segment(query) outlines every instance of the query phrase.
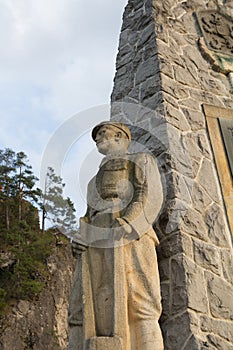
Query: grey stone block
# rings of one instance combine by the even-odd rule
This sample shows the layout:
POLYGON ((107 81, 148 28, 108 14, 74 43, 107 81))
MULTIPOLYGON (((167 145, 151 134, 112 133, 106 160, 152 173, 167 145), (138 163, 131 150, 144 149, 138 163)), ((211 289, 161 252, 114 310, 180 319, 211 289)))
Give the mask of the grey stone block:
POLYGON ((206 225, 204 220, 202 214, 198 212, 191 208, 189 208, 186 212, 180 226, 182 230, 191 235, 200 238, 201 240, 208 241, 208 237, 206 225))
POLYGON ((192 189, 189 188, 185 179, 181 174, 174 172, 169 172, 166 176, 166 187, 170 189, 168 193, 167 194, 167 199, 172 199, 177 198, 186 202, 187 203, 191 203, 191 201, 192 189))
POLYGON ((198 111, 194 111, 197 109, 200 109, 199 104, 198 102, 192 99, 188 99, 187 101, 182 101, 181 104, 186 106, 189 108, 182 108, 182 110, 186 118, 189 123, 192 130, 195 131, 202 129, 204 129, 205 123, 204 117, 202 113, 198 111), (184 103, 188 101, 190 102, 188 103, 184 103), (187 109, 190 108, 192 109, 187 109))
POLYGON ((203 332, 207 333, 211 333, 217 335, 222 338, 229 342, 233 343, 233 329, 232 322, 227 321, 219 319, 215 319, 208 316, 201 316, 200 319, 200 327, 203 332))
POLYGON ((132 29, 130 28, 123 30, 120 35, 119 51, 121 51, 125 45, 130 44, 128 45, 134 46, 138 40, 138 38, 140 34, 136 32, 132 31, 132 29))
POLYGON ((126 30, 122 30, 120 34, 119 45, 119 49, 125 45, 129 42, 129 37, 132 31, 129 29, 124 29, 126 30))
POLYGON ((162 90, 167 93, 169 93, 169 94, 177 99, 184 99, 189 97, 189 92, 188 92, 186 87, 172 79, 163 74, 161 74, 162 78, 162 90))
POLYGON ((160 259, 171 257, 177 254, 182 253, 186 254, 188 256, 192 257, 192 243, 191 238, 187 235, 180 232, 177 232, 168 237, 162 241, 158 247, 158 255, 160 259))
POLYGON ((169 315, 170 296, 170 284, 168 283, 161 283, 161 287, 162 305, 162 313, 161 318, 160 320, 164 322, 164 321, 168 319, 169 315))
POLYGON ((193 34, 183 35, 180 33, 176 32, 172 30, 169 30, 169 36, 172 36, 176 41, 181 48, 182 46, 182 50, 184 50, 184 47, 188 45, 188 44, 193 46, 192 47, 196 44, 197 37, 196 34, 193 34))
POLYGON ((219 275, 220 273, 220 261, 218 248, 212 245, 206 244, 203 242, 193 239, 194 253, 194 258, 196 263, 201 266, 208 270, 209 270, 219 275))
POLYGON ((163 96, 160 90, 159 92, 152 96, 152 97, 145 99, 144 100, 142 103, 145 107, 150 108, 153 110, 156 110, 163 104, 164 100, 163 96))
POLYGON ((189 93, 195 102, 196 100, 197 105, 201 106, 201 103, 206 103, 217 106, 223 106, 223 104, 221 101, 221 99, 206 90, 195 89, 189 88, 189 93))
POLYGON ((133 29, 136 31, 141 31, 148 26, 152 19, 151 13, 146 13, 145 14, 144 9, 140 9, 134 13, 132 28, 133 29))
POLYGON ((212 315, 217 318, 221 318, 231 320, 233 320, 233 296, 232 285, 227 282, 222 278, 210 273, 206 272, 206 276, 208 284, 208 288, 207 288, 209 303, 210 310, 212 315))
POLYGON ((141 101, 142 101, 149 98, 153 96, 160 91, 161 87, 161 81, 159 75, 158 76, 154 76, 145 80, 141 85, 140 87, 141 97, 141 101))
MULTIPOLYGON (((132 64, 131 66, 132 61, 133 57, 132 59, 132 54, 130 53, 122 55, 122 54, 120 51, 118 54, 116 67, 117 71, 121 68, 125 66, 128 66, 128 72, 130 68, 131 71, 132 64)), ((116 77, 118 73, 119 72, 116 72, 116 77)))
POLYGON ((233 102, 232 98, 221 98, 222 103, 219 103, 221 104, 219 105, 224 104, 224 107, 225 105, 227 109, 228 108, 233 109, 233 102))
POLYGON ((181 66, 185 66, 183 65, 183 61, 180 56, 180 55, 175 49, 170 47, 168 44, 163 41, 162 42, 161 35, 159 39, 157 39, 157 43, 159 55, 168 61, 181 66))
POLYGON ((203 191, 203 188, 199 185, 197 181, 193 181, 193 184, 191 189, 191 193, 193 208, 203 214, 204 210, 212 203, 212 199, 209 197, 207 193, 203 191))
POLYGON ((207 133, 206 130, 202 130, 198 132, 197 139, 197 143, 200 150, 205 157, 212 160, 212 153, 210 147, 209 141, 207 137, 207 133))
POLYGON ((193 38, 195 38, 196 42, 195 41, 195 46, 187 45, 183 48, 183 58, 187 67, 188 65, 190 68, 194 67, 198 69, 199 75, 200 77, 208 71, 209 67, 209 63, 204 59, 197 46, 197 43, 198 35, 196 31, 194 34, 193 32, 193 38))
POLYGON ((193 131, 189 133, 185 133, 185 135, 182 135, 182 140, 186 147, 189 152, 191 158, 195 160, 200 164, 203 157, 203 153, 200 147, 199 146, 199 140, 198 135, 199 137, 199 132, 195 132, 193 131))
POLYGON ((133 84, 133 78, 131 74, 129 74, 125 77, 124 75, 124 78, 117 80, 116 80, 114 89, 113 90, 111 98, 113 102, 121 99, 129 93, 133 84))
POLYGON ((229 249, 225 250, 222 250, 221 255, 221 260, 223 275, 227 281, 233 284, 233 267, 232 256, 233 258, 232 251, 229 249))
POLYGON ((152 35, 146 44, 146 45, 143 49, 143 60, 145 61, 149 59, 150 58, 157 56, 157 45, 154 36, 152 35))
POLYGON ((224 214, 222 210, 218 205, 214 203, 206 210, 205 216, 205 220, 207 227, 208 235, 211 242, 221 247, 229 247, 229 242, 226 230, 225 221, 224 223, 223 216, 224 214))
POLYGON ((216 177, 212 162, 204 158, 198 175, 197 180, 199 183, 213 200, 216 202, 220 202, 220 193, 219 189, 217 185, 216 177))
POLYGON ((161 213, 159 223, 160 227, 166 236, 176 231, 179 228, 184 217, 188 209, 188 204, 180 200, 176 199, 169 201, 166 202, 166 210, 165 210, 161 213))
POLYGON ((227 88, 225 84, 221 83, 222 82, 218 80, 213 78, 212 75, 205 73, 207 72, 202 72, 202 74, 200 76, 200 83, 201 89, 206 90, 218 96, 219 95, 225 95, 227 91, 227 88))
POLYGON ((176 108, 177 109, 179 109, 179 105, 178 102, 180 102, 169 94, 165 92, 163 92, 163 94, 165 102, 166 102, 170 105, 176 108))
POLYGON ((173 65, 171 65, 169 61, 165 58, 159 55, 159 59, 160 71, 164 74, 173 79, 174 79, 174 76, 173 65))
POLYGON ((134 10, 137 11, 139 9, 144 7, 144 0, 139 0, 136 2, 134 2, 134 10))
MULTIPOLYGON (((193 335, 192 334, 190 338, 183 349, 184 350, 200 350, 200 339, 199 339, 193 335)), ((201 350, 207 349, 208 350, 212 350, 208 348, 210 347, 203 348, 202 346, 201 350)))
POLYGON ((158 264, 160 275, 160 280, 163 282, 165 282, 169 281, 170 277, 170 259, 159 259, 159 264, 158 264))
POLYGON ((174 318, 168 320, 162 324, 162 329, 164 337, 164 348, 167 350, 178 350, 182 349, 186 341, 190 338, 191 334, 191 332, 190 317, 188 312, 186 312, 174 318))
MULTIPOLYGON (((174 28, 174 30, 180 33, 184 34, 188 33, 192 33, 196 34, 196 31, 194 19, 191 15, 190 17, 190 12, 186 12, 179 20, 171 18, 169 20, 170 25, 174 28)), ((196 2, 188 1, 188 3, 192 4, 192 7, 195 7, 196 2)), ((202 5, 203 7, 203 1, 201 1, 202 5)))
POLYGON ((198 87, 199 85, 198 76, 196 72, 196 68, 194 71, 192 71, 186 68, 181 67, 177 65, 176 65, 173 67, 174 71, 174 76, 176 80, 177 81, 182 84, 193 87, 198 87))
POLYGON ((210 344, 215 348, 213 349, 229 350, 233 350, 233 346, 232 342, 229 342, 225 341, 221 338, 213 334, 207 334, 208 344, 210 344))
POLYGON ((189 153, 185 146, 182 142, 179 132, 173 127, 169 124, 168 135, 170 142, 170 148, 169 150, 164 156, 165 165, 167 169, 171 169, 171 168, 184 175, 185 176, 192 178, 194 177, 194 171, 189 153))
POLYGON ((171 307, 173 315, 184 310, 188 307, 193 310, 198 311, 204 313, 208 311, 207 295, 204 286, 205 286, 203 270, 190 260, 182 255, 180 255, 171 259, 171 278, 172 300, 172 307, 171 307), (199 287, 202 286, 202 288, 199 287))
POLYGON ((148 25, 140 34, 138 39, 139 39, 137 44, 139 48, 143 47, 144 45, 148 45, 148 41, 149 41, 151 37, 154 37, 154 48, 156 47, 155 36, 155 25, 153 20, 152 22, 148 24, 148 25))
POLYGON ((139 86, 134 87, 132 90, 131 89, 128 95, 130 97, 138 101, 139 103, 139 86))
POLYGON ((158 58, 155 56, 154 56, 141 63, 138 67, 137 71, 136 72, 136 76, 135 81, 136 85, 143 82, 148 78, 155 76, 159 73, 159 65, 158 58))
POLYGON ((168 122, 177 128, 182 131, 186 131, 190 130, 190 126, 186 119, 185 115, 178 109, 166 103, 165 106, 165 116, 168 122))
MULTIPOLYGON (((161 22, 159 24, 156 20, 155 26, 155 30, 157 38, 162 42, 167 44, 168 42, 168 38, 169 38, 168 34, 168 30, 165 25, 161 22)), ((152 0, 147 0, 145 1, 149 2, 152 0)))
POLYGON ((122 30, 129 28, 135 31, 140 23, 142 21, 138 21, 142 18, 144 12, 140 5, 136 7, 139 9, 135 10, 135 5, 129 2, 127 6, 126 7, 123 17, 123 21, 122 30))

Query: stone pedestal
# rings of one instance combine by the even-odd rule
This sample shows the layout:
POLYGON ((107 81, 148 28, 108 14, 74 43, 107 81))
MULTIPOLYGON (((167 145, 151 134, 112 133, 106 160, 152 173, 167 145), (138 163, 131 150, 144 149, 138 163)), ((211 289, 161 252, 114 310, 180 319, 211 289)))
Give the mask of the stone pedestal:
POLYGON ((89 340, 86 345, 85 350, 123 350, 123 346, 122 341, 120 337, 114 336, 116 337, 94 337, 89 340))

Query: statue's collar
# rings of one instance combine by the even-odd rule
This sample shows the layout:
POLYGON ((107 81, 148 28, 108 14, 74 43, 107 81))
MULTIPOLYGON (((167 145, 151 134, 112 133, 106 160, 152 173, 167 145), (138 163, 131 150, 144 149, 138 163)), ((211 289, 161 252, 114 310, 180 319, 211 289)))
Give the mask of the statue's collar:
POLYGON ((112 161, 122 159, 128 159, 128 157, 129 153, 123 152, 121 153, 117 153, 106 155, 102 160, 99 167, 101 167, 106 163, 110 161, 112 161))

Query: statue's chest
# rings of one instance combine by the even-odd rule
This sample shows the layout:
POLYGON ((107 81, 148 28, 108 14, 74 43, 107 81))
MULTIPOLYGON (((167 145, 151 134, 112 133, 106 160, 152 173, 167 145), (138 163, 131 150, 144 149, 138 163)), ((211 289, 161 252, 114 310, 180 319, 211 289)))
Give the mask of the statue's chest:
POLYGON ((121 197, 125 195, 128 190, 131 174, 131 168, 132 166, 130 161, 126 159, 113 159, 115 160, 110 160, 104 164, 100 169, 97 175, 96 179, 97 189, 102 198, 112 198, 121 197))

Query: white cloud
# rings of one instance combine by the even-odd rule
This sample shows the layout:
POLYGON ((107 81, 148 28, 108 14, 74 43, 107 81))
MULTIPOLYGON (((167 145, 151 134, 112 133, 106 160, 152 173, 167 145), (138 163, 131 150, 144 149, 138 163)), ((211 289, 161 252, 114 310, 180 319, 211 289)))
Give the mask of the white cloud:
MULTIPOLYGON (((127 0, 90 0, 88 3, 84 0, 0 0, 1 7, 0 16, 0 107, 0 148, 9 147, 17 152, 22 150, 27 154, 37 176, 39 176, 41 162, 44 150, 51 137, 66 119, 76 113, 94 106, 109 103, 115 67, 115 63, 123 9, 126 4, 127 0)), ((78 146, 77 161, 74 149, 64 163, 63 172, 64 178, 67 183, 66 190, 66 195, 73 197, 80 215, 85 211, 85 188, 89 178, 94 174, 98 161, 92 157, 85 141, 78 146), (80 154, 87 152, 83 159, 80 154), (77 184, 81 189, 77 193, 77 184), (82 178, 78 180, 79 171, 82 178)))
POLYGON ((95 105, 109 102, 115 68, 115 62, 122 15, 126 0, 93 0, 88 2, 81 0, 1 0, 0 25, 0 73, 1 77, 0 86, 0 115, 1 119, 0 138, 0 147, 10 147, 16 150, 22 150, 26 152, 35 168, 39 169, 38 162, 49 137, 60 123, 72 114, 95 105))

